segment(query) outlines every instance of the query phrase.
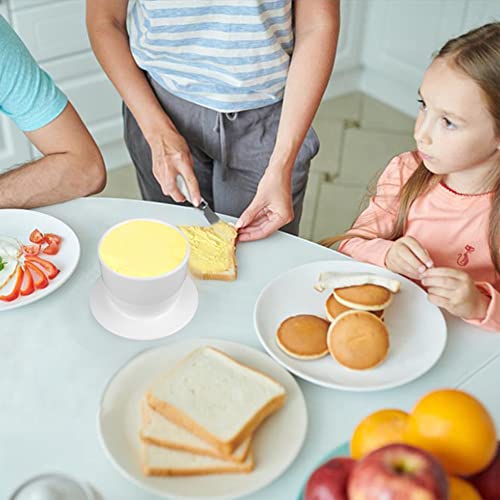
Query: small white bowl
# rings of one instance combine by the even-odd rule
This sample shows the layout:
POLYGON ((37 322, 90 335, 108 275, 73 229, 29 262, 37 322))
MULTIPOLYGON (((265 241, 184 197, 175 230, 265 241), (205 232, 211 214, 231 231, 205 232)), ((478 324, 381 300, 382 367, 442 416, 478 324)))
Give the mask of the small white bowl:
POLYGON ((186 279, 190 252, 189 242, 183 233, 177 227, 156 219, 138 218, 123 221, 108 229, 101 238, 98 245, 98 255, 102 279, 104 284, 109 292, 111 298, 124 314, 132 316, 149 316, 163 314, 173 306, 178 297, 180 289, 186 279), (124 275, 113 270, 102 260, 100 253, 101 243, 108 234, 116 228, 127 223, 139 220, 159 223, 173 229, 181 235, 186 242, 186 253, 181 263, 169 272, 157 276, 147 277, 137 277, 124 275))

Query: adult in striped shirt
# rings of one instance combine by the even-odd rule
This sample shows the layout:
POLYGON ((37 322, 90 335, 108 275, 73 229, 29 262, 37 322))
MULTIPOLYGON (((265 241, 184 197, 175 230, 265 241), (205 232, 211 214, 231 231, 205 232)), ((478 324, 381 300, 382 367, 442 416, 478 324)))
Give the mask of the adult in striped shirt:
POLYGON ((194 203, 198 203, 201 195, 216 211, 238 217, 239 239, 245 241, 266 237, 280 228, 297 235, 311 157, 317 153, 320 144, 311 124, 329 79, 334 61, 339 29, 339 0, 138 0, 129 4, 129 0, 87 0, 87 24, 92 45, 96 56, 123 99, 125 138, 137 175, 143 198, 149 200, 181 203, 185 199, 175 183, 178 173, 185 178, 194 203))

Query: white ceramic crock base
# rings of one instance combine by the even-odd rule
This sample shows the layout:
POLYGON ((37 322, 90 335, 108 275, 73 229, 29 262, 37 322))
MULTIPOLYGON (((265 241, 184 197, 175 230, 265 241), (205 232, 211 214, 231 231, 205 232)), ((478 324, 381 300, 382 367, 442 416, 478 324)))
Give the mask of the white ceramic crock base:
POLYGON ((198 307, 198 291, 191 277, 187 276, 180 290, 176 303, 163 314, 147 317, 135 317, 125 314, 111 298, 101 278, 98 279, 92 288, 90 295, 90 309, 97 322, 104 328, 115 335, 134 340, 151 340, 166 337, 175 333, 188 324, 193 317, 198 307))

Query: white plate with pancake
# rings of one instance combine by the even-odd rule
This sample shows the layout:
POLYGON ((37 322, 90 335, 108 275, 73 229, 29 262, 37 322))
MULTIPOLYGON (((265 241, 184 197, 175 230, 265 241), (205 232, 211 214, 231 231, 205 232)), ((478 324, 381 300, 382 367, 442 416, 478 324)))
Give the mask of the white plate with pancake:
POLYGON ((263 353, 242 344, 214 339, 195 339, 176 343, 171 343, 145 351, 133 358, 114 375, 103 392, 97 423, 102 446, 110 460, 123 475, 137 485, 159 496, 170 498, 192 498, 231 499, 250 494, 264 487, 282 474, 293 461, 303 445, 307 427, 307 413, 304 399, 298 384, 288 372, 263 353), (271 377, 286 388, 286 401, 284 406, 265 420, 255 433, 252 446, 255 463, 253 472, 192 476, 162 477, 149 477, 144 475, 141 469, 139 432, 141 420, 140 403, 144 394, 154 380, 195 349, 205 345, 210 345, 224 352, 238 361, 271 377))
POLYGON ((445 347, 447 335, 446 323, 440 309, 429 302, 425 291, 408 279, 376 266, 351 260, 313 262, 287 271, 270 282, 259 295, 254 310, 254 324, 259 340, 270 355, 288 370, 306 380, 324 387, 353 391, 371 391, 387 389, 405 384, 423 375, 438 361, 445 347), (326 318, 325 303, 332 290, 318 292, 313 288, 321 272, 356 273, 373 273, 400 280, 401 290, 394 296, 393 301, 385 311, 384 320, 389 331, 390 347, 385 361, 372 369, 362 370, 351 370, 339 364, 330 355, 314 360, 300 360, 287 355, 276 343, 276 333, 280 323, 288 317, 300 314, 311 314, 326 318))
MULTIPOLYGON (((41 252, 40 257, 45 258, 57 266, 60 272, 54 279, 50 280, 47 288, 36 290, 31 294, 26 296, 21 296, 11 302, 0 301, 0 312, 27 305, 45 297, 55 291, 70 278, 77 266, 80 256, 80 245, 77 236, 69 226, 60 220, 52 216, 32 210, 14 209, 1 209, 0 214, 0 235, 16 239, 26 245, 33 244, 28 240, 32 230, 37 229, 43 233, 54 233, 62 237, 62 240, 59 251, 56 255, 47 255, 41 252)), ((0 294, 5 294, 7 289, 11 290, 15 276, 6 284, 5 289, 0 290, 0 294)))

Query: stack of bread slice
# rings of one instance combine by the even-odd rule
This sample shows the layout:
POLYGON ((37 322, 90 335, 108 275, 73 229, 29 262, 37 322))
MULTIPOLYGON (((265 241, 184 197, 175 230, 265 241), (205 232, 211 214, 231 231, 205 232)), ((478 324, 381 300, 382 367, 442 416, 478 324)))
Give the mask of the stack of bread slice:
POLYGON ((142 467, 145 474, 151 476, 175 476, 234 472, 239 473, 253 471, 254 463, 251 447, 252 436, 264 419, 280 408, 285 403, 285 389, 278 383, 264 374, 243 365, 219 350, 207 345, 192 352, 167 373, 154 381, 141 402, 142 422, 140 433, 142 444, 142 467))

